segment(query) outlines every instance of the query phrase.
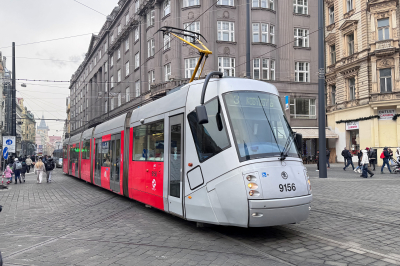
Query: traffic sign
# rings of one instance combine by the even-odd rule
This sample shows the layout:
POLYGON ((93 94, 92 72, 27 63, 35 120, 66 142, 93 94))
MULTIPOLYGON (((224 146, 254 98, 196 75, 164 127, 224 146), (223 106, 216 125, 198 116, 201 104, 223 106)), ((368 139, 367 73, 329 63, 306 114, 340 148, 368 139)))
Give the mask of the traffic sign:
POLYGON ((16 140, 15 142, 16 137, 14 136, 3 136, 3 148, 7 147, 8 148, 8 152, 11 153, 15 153, 15 146, 16 140))
POLYGON ((5 147, 3 150, 3 157, 6 161, 8 159, 8 155, 9 155, 8 151, 8 147, 5 147))

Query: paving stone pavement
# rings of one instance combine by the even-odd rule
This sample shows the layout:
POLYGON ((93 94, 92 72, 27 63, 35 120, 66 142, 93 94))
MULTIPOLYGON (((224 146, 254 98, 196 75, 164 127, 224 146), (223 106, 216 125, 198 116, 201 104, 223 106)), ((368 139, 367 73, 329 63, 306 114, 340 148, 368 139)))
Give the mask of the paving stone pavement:
POLYGON ((0 205, 4 206, 0 218, 0 247, 6 265, 192 265, 349 265, 400 265, 400 213, 398 205, 400 201, 400 175, 376 175, 372 178, 364 179, 352 171, 342 171, 342 164, 334 164, 328 171, 328 179, 319 179, 315 165, 307 165, 312 182, 313 194, 312 210, 308 220, 299 224, 262 228, 245 228, 213 226, 198 229, 195 223, 186 221, 155 209, 146 207, 142 204, 65 175, 58 169, 54 174, 52 183, 37 184, 34 176, 30 173, 25 184, 12 185, 10 190, 0 192, 0 205))

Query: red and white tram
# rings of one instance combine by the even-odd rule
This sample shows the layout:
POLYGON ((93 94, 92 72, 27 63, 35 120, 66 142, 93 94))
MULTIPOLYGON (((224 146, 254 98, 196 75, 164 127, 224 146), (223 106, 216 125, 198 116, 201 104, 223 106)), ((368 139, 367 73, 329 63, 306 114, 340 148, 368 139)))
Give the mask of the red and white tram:
MULTIPOLYGON (((193 82, 166 96, 65 140, 64 147, 63 172, 116 193, 178 216, 188 220, 206 223, 247 227, 256 227, 295 223, 306 220, 309 213, 312 196, 308 174, 299 157, 294 136, 286 119, 276 88, 270 84, 254 80, 234 78, 211 79, 211 73, 206 79, 193 82)), ((213 74, 223 75, 218 72, 213 74)))

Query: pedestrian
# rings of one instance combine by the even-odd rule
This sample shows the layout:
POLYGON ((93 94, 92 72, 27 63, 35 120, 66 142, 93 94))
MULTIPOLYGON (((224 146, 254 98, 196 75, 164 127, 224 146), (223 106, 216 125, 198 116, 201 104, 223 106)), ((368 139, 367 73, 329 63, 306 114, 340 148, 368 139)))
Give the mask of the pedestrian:
POLYGON ((370 166, 371 164, 373 167, 373 171, 375 171, 375 167, 377 159, 377 153, 376 149, 370 148, 369 153, 370 166))
POLYGON ((392 150, 389 148, 388 150, 389 154, 390 158, 389 156, 390 165, 394 166, 392 165, 394 165, 393 156, 394 155, 392 150))
POLYGON ((319 171, 319 151, 317 151, 316 158, 317 166, 317 170, 315 171, 319 171))
POLYGON ((362 169, 362 173, 360 177, 368 178, 368 172, 370 175, 371 178, 374 174, 368 169, 369 160, 368 155, 368 151, 366 150, 362 150, 362 157, 361 161, 362 169))
POLYGON ((380 157, 382 160, 383 158, 383 164, 381 168, 381 174, 384 174, 383 170, 385 165, 387 165, 388 168, 390 173, 392 173, 389 165, 389 161, 390 155, 388 151, 388 149, 389 148, 385 147, 380 157))
POLYGON ((47 177, 47 183, 50 183, 51 181, 51 175, 54 168, 54 165, 53 158, 50 157, 46 162, 45 165, 47 177))
POLYGON ((45 164, 47 159, 47 155, 43 155, 45 156, 41 158, 42 162, 45 164))
POLYGON ((361 173, 362 171, 362 166, 361 162, 363 155, 363 153, 360 149, 358 153, 357 152, 358 162, 358 166, 354 169, 354 173, 355 172, 361 173))
POLYGON ((43 174, 45 171, 45 167, 41 159, 39 158, 37 162, 38 163, 35 163, 34 171, 36 175, 37 173, 37 183, 41 183, 42 182, 42 178, 43 174))
POLYGON ((327 147, 326 149, 326 160, 328 167, 326 168, 330 169, 330 164, 329 160, 330 156, 330 151, 327 147))
POLYGON ((31 172, 30 171, 31 165, 32 165, 32 161, 30 157, 27 157, 25 161, 27 169, 27 173, 31 172))
POLYGON ((13 163, 13 167, 12 169, 15 175, 15 184, 17 184, 17 180, 19 180, 21 184, 22 183, 20 174, 21 174, 22 165, 18 158, 15 158, 14 165, 13 163))
POLYGON ((33 164, 35 161, 35 156, 33 154, 30 158, 33 164))
POLYGON ((21 173, 21 177, 23 182, 25 183, 25 174, 27 171, 27 165, 25 161, 22 161, 21 164, 22 164, 21 173))
POLYGON ((343 169, 343 170, 347 170, 345 169, 351 164, 354 171, 354 165, 352 161, 352 156, 349 150, 348 151, 346 147, 345 147, 343 151, 342 150, 342 155, 347 163, 346 164, 344 168, 343 169))
POLYGON ((4 172, 5 178, 10 180, 7 181, 7 185, 8 184, 12 183, 12 176, 13 172, 9 165, 7 165, 6 170, 4 172))

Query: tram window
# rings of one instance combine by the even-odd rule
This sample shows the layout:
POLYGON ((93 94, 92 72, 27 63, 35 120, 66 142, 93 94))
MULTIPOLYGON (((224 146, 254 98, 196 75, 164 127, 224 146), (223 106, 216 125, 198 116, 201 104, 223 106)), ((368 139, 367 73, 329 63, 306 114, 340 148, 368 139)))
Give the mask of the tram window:
POLYGON ((214 99, 205 104, 209 121, 207 124, 199 124, 197 118, 195 111, 188 114, 188 119, 192 133, 198 155, 200 163, 206 160, 219 153, 230 146, 229 139, 226 130, 225 122, 223 116, 221 116, 223 127, 221 131, 219 131, 216 116, 217 118, 218 108, 219 102, 217 98, 214 99))
POLYGON ((82 150, 82 159, 90 159, 90 140, 85 140, 82 145, 83 145, 82 150))
POLYGON ((68 154, 67 151, 67 147, 65 144, 63 147, 63 158, 66 159, 67 159, 68 154))
POLYGON ((151 123, 152 124, 138 126, 133 129, 133 161, 164 161, 164 122, 162 121, 151 123))
POLYGON ((101 145, 102 159, 101 163, 103 167, 109 167, 111 166, 110 155, 110 141, 106 141, 108 142, 102 142, 101 145))

